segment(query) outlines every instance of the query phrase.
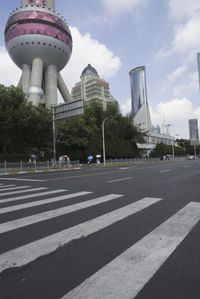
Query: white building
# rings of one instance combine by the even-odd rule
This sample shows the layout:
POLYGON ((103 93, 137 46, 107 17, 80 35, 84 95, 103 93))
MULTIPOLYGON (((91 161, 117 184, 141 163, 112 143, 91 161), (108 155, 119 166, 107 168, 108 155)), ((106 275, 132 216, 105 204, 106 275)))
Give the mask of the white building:
POLYGON ((93 102, 96 102, 102 105, 104 110, 106 110, 107 104, 110 103, 117 104, 117 102, 113 97, 110 92, 109 85, 105 80, 99 77, 98 73, 95 68, 88 64, 88 65, 83 71, 81 75, 81 81, 75 84, 75 85, 72 89, 72 99, 74 100, 78 100, 83 99, 85 104, 89 104, 93 102))

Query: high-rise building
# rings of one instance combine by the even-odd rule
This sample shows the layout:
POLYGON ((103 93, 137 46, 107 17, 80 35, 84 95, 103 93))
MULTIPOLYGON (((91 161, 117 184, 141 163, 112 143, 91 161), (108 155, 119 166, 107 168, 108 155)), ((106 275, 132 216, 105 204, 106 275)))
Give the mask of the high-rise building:
POLYGON ((144 137, 145 143, 143 144, 137 144, 138 148, 142 149, 145 155, 153 150, 156 146, 156 144, 162 143, 170 145, 174 145, 174 137, 170 136, 168 131, 161 133, 161 129, 158 124, 155 128, 151 123, 151 119, 147 96, 146 77, 145 66, 140 66, 133 69, 129 72, 131 90, 131 94, 132 114, 134 126, 138 128, 141 132, 146 133, 144 137))
POLYGON ((27 96, 28 100, 35 104, 44 103, 47 108, 57 104, 57 87, 66 102, 72 98, 61 76, 60 72, 65 66, 69 60, 72 52, 72 37, 68 26, 64 19, 55 9, 55 0, 21 0, 21 6, 12 12, 6 25, 5 32, 5 43, 10 56, 14 62, 23 72, 18 85, 27 96))
POLYGON ((200 85, 200 53, 197 53, 197 59, 198 67, 199 81, 199 87, 200 85))
POLYGON ((151 132, 151 121, 147 97, 146 79, 145 68, 144 66, 133 68, 129 73, 130 78, 131 94, 132 113, 134 125, 140 129, 141 131, 150 132, 151 132))
POLYGON ((107 104, 110 103, 117 104, 117 102, 111 94, 110 92, 109 83, 108 83, 103 79, 99 77, 98 73, 95 68, 88 64, 88 66, 82 71, 81 78, 80 76, 81 81, 75 84, 75 85, 72 89, 72 99, 75 100, 80 100, 82 99, 86 105, 91 103, 94 102, 98 103, 102 105, 104 110, 106 110, 107 104))
POLYGON ((198 119, 189 119, 189 135, 190 143, 193 145, 195 145, 199 143, 199 139, 198 124, 198 119))

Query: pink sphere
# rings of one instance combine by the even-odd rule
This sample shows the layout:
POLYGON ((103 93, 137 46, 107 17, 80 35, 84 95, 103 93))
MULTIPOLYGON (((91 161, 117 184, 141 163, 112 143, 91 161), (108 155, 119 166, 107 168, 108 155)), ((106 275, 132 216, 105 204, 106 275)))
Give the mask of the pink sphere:
POLYGON ((44 63, 44 66, 53 65, 57 66, 59 72, 68 62, 72 52, 72 37, 68 26, 62 17, 53 10, 49 8, 48 9, 44 3, 42 6, 42 0, 35 0, 33 3, 17 9, 12 14, 8 20, 5 30, 5 42, 9 54, 15 63, 21 68, 23 64, 31 65, 33 59, 37 57, 42 59, 44 63))

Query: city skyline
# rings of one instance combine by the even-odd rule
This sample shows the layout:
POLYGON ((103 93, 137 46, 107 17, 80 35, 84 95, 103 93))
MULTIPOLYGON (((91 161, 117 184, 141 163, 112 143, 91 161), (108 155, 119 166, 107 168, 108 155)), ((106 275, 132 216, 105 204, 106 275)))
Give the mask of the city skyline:
MULTIPOLYGON (((66 84, 70 90, 75 83, 79 81, 81 71, 89 62, 96 68, 100 76, 106 79, 110 85, 110 91, 120 104, 123 113, 131 111, 129 71, 133 68, 142 65, 146 66, 147 96, 153 125, 160 125, 164 122, 172 124, 171 135, 189 138, 188 119, 193 118, 200 118, 200 102, 197 57, 200 47, 198 39, 200 29, 200 22, 199 15, 200 3, 196 0, 189 1, 168 0, 163 3, 157 3, 157 1, 147 1, 134 0, 120 1, 104 0, 84 1, 77 0, 75 4, 72 0, 65 1, 56 0, 56 9, 66 19, 71 31, 74 44, 71 60, 62 72, 66 84)), ((4 37, 4 31, 5 25, 11 11, 20 6, 20 0, 13 0, 6 3, 2 11, 1 25, 2 29, 1 36, 0 64, 1 68, 0 83, 7 85, 13 84, 16 86, 20 71, 12 62, 5 50, 4 37)))

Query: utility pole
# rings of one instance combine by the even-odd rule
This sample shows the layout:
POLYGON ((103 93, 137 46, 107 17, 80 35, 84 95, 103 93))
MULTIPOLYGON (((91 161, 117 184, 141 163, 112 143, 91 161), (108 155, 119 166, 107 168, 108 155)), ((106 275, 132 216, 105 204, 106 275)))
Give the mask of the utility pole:
POLYGON ((55 112, 55 106, 53 106, 52 115, 53 131, 53 163, 56 163, 56 127, 55 112))
POLYGON ((106 166, 106 162, 105 147, 105 134, 104 129, 105 121, 109 119, 109 117, 108 117, 104 119, 102 123, 102 134, 103 148, 103 160, 104 166, 106 166))

